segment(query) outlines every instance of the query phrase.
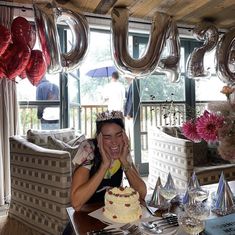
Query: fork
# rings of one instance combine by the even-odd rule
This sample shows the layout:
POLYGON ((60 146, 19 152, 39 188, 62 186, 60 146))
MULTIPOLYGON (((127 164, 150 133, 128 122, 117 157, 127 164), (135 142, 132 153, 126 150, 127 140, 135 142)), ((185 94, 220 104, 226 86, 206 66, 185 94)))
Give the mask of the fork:
POLYGON ((123 231, 114 229, 100 229, 102 230, 90 231, 92 232, 87 232, 87 235, 123 235, 124 233, 123 231))
POLYGON ((138 226, 134 224, 132 224, 128 223, 124 225, 119 228, 123 231, 128 231, 128 234, 135 235, 141 235, 141 232, 138 226))
POLYGON ((124 231, 127 230, 128 230, 128 227, 129 229, 132 225, 129 223, 125 224, 119 228, 124 231))

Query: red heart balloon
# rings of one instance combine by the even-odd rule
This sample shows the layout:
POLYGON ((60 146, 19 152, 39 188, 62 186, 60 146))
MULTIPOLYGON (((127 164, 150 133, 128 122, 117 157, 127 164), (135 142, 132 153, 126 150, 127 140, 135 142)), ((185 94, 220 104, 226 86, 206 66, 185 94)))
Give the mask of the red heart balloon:
POLYGON ((25 70, 18 76, 22 79, 28 78, 27 77, 27 75, 25 70))
POLYGON ((0 56, 5 52, 8 46, 11 41, 11 35, 10 31, 5 27, 6 26, 0 25, 0 56))
POLYGON ((42 51, 38 50, 32 50, 31 54, 30 59, 26 68, 26 73, 29 80, 32 84, 32 85, 37 86, 40 81, 45 74, 47 69, 47 65, 43 54, 42 51))
POLYGON ((36 32, 29 22, 24 18, 22 17, 17 17, 12 21, 11 28, 12 38, 13 42, 15 42, 19 41, 22 43, 24 43, 30 46, 31 50, 34 46, 36 41, 36 32))
POLYGON ((5 52, 2 56, 2 62, 3 60, 6 66, 6 74, 8 79, 14 79, 15 77, 20 75, 25 69, 28 63, 30 58, 31 50, 29 46, 25 44, 23 44, 19 42, 15 42, 11 44, 10 44, 5 52))

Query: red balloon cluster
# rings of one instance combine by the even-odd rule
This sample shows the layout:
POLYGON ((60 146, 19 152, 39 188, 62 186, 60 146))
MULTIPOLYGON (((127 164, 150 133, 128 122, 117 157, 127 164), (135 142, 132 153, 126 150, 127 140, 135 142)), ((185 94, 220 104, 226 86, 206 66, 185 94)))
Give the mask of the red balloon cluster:
POLYGON ((13 80, 18 76, 23 79, 27 77, 33 85, 37 85, 45 74, 47 69, 47 65, 42 51, 38 50, 33 50, 36 40, 36 32, 29 22, 25 18, 21 17, 16 17, 13 21, 11 25, 11 32, 4 26, 0 25, 0 79, 5 78, 13 80))

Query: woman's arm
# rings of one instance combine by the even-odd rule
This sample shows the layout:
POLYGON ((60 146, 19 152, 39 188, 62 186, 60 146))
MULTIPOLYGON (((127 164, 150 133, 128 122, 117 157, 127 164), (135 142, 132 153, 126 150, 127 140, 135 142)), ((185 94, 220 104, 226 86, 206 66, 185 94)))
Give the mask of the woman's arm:
POLYGON ((145 183, 140 176, 136 168, 133 163, 131 163, 127 161, 122 161, 124 162, 121 162, 123 168, 129 183, 131 187, 135 189, 139 193, 140 197, 140 199, 145 200, 145 199, 147 192, 146 184, 145 183))
POLYGON ((71 192, 71 201, 73 208, 77 211, 79 211, 82 206, 87 202, 96 191, 96 190, 100 184, 104 177, 105 173, 107 169, 104 165, 101 164, 101 165, 97 172, 89 179, 89 169, 86 168, 81 166, 75 172, 72 179, 71 192))
POLYGON ((106 155, 104 151, 103 146, 102 136, 98 135, 97 139, 99 147, 99 151, 100 151, 102 157, 102 161, 100 166, 96 173, 90 178, 89 177, 89 169, 86 168, 81 166, 75 172, 73 176, 71 190, 71 200, 73 208, 77 211, 89 200, 96 191, 96 190, 100 184, 104 177, 107 170, 110 166, 111 162, 111 159, 106 155))
POLYGON ((130 155, 129 146, 129 141, 127 136, 125 132, 124 131, 123 136, 124 144, 122 154, 119 160, 120 160, 123 169, 125 173, 129 183, 131 187, 135 189, 139 193, 140 197, 140 199, 145 200, 145 199, 147 192, 147 188, 145 183, 140 176, 136 168, 132 162, 131 164, 128 160, 128 156, 130 155))

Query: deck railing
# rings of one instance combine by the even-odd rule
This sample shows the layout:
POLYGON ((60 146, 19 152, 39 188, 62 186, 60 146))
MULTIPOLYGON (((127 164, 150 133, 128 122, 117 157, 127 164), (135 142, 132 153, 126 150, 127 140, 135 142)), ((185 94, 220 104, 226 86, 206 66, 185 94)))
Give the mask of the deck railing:
MULTIPOLYGON (((148 149, 147 140, 147 130, 149 124, 157 126, 179 126, 185 121, 186 117, 186 108, 184 103, 182 102, 167 103, 161 102, 145 102, 140 104, 140 121, 142 149, 148 149)), ((107 110, 107 105, 84 105, 80 107, 74 104, 70 104, 70 112, 69 117, 70 123, 70 127, 73 127, 80 132, 85 134, 88 137, 93 137, 95 130, 95 125, 96 113, 101 112, 107 110), (81 118, 81 125, 78 123, 81 118)), ((28 129, 40 129, 40 122, 37 118, 37 105, 20 105, 20 134, 25 135, 28 129)), ((201 103, 196 106, 197 113, 201 113, 204 109, 207 103, 201 103)), ((134 119, 135 122, 135 116, 134 119)))

